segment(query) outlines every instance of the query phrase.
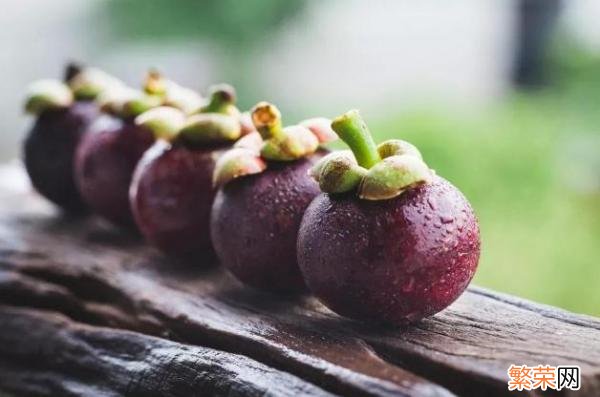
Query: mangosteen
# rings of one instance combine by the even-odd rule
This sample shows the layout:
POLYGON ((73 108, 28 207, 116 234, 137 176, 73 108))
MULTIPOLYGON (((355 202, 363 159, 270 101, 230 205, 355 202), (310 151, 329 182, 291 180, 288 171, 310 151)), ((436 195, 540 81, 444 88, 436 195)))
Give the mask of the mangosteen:
POLYGON ((216 191, 212 180, 217 158, 243 133, 239 112, 235 106, 235 92, 232 86, 220 85, 212 88, 209 102, 196 113, 188 116, 183 112, 174 108, 158 107, 138 116, 136 122, 153 130, 159 139, 143 157, 136 169, 130 191, 131 208, 138 228, 147 241, 164 252, 173 256, 206 264, 213 256, 209 227, 210 213, 216 191))
MULTIPOLYGON (((151 75, 146 82, 145 93, 122 85, 111 90, 102 98, 104 115, 98 118, 89 128, 76 153, 75 172, 75 181, 84 200, 94 212, 118 226, 135 229, 135 225, 129 202, 129 190, 134 170, 141 157, 155 142, 155 136, 150 128, 135 123, 135 117, 150 109, 169 103, 175 103, 172 96, 181 99, 181 92, 190 97, 197 103, 201 103, 200 96, 171 82, 163 82, 166 90, 159 92, 152 92, 155 75, 151 75)), ((181 102, 188 104, 188 99, 184 98, 181 102)))
POLYGON ((216 184, 221 187, 214 201, 211 217, 211 233, 213 245, 220 263, 241 281, 255 288, 278 293, 294 293, 306 290, 296 259, 296 241, 301 219, 306 208, 319 192, 318 184, 309 177, 308 171, 323 154, 318 145, 336 134, 328 133, 315 133, 322 125, 311 121, 283 128, 280 113, 274 105, 262 102, 255 106, 252 112, 252 120, 258 132, 246 136, 236 143, 236 147, 225 153, 217 162, 214 179, 216 184))
POLYGON ((76 187, 73 175, 73 167, 74 155, 77 145, 90 124, 99 116, 99 110, 95 98, 105 89, 116 80, 102 72, 92 68, 84 68, 71 63, 66 69, 64 83, 57 80, 43 80, 33 83, 29 89, 25 106, 26 111, 37 117, 24 142, 23 151, 24 163, 32 184, 37 191, 65 211, 71 213, 85 213, 86 207, 76 187), (90 89, 91 84, 95 90, 90 89), (86 90, 81 90, 85 86, 86 90))
POLYGON ((461 192, 448 181, 436 175, 425 163, 416 147, 402 140, 390 140, 376 146, 366 126, 356 111, 351 111, 333 121, 332 128, 352 150, 331 153, 313 167, 310 174, 318 181, 322 191, 307 209, 302 220, 298 238, 298 263, 309 289, 327 306, 336 313, 352 318, 399 325, 414 322, 443 310, 461 295, 471 280, 477 267, 480 253, 480 243, 478 222, 468 201, 461 192))

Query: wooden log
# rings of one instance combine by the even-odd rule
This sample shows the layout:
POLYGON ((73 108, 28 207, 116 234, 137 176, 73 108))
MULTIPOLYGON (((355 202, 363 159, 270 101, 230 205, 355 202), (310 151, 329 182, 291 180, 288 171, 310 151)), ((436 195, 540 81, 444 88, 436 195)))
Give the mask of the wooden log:
MULTIPOLYGON (((276 373, 289 373, 321 392, 349 396, 384 396, 509 395, 507 370, 510 364, 578 365, 582 367, 582 387, 577 396, 600 396, 600 320, 529 302, 516 298, 473 287, 448 309, 413 326, 395 329, 374 324, 356 323, 333 314, 309 296, 297 298, 267 295, 245 288, 214 264, 202 263, 184 264, 165 258, 134 237, 123 234, 92 218, 74 220, 58 216, 49 205, 26 191, 0 186, 0 304, 61 313, 73 321, 104 329, 133 331, 141 337, 175 341, 178 345, 219 351, 224 356, 235 355, 270 368, 276 373)), ((39 376, 68 376, 64 372, 42 369, 25 372, 22 383, 39 376)), ((42 347, 43 333, 23 334, 23 338, 32 338, 42 347)), ((32 358, 25 355, 15 365, 25 365, 32 358)), ((541 395, 540 390, 531 390, 523 395, 541 395)), ((0 377, 0 390, 6 387, 6 381, 0 377)), ((272 395, 285 395, 273 388, 272 395)), ((568 395, 571 390, 563 389, 560 395, 568 395)), ((60 341, 46 340, 51 345, 60 341)), ((115 387, 114 394, 122 393, 115 387)))
POLYGON ((299 395, 312 396, 331 396, 327 392, 288 373, 277 370, 243 356, 201 347, 184 345, 132 332, 77 324, 60 314, 26 309, 17 309, 5 306, 0 309, 0 323, 3 329, 0 333, 0 383, 9 390, 23 395, 64 396, 96 395, 101 396, 258 396, 271 395, 295 397, 299 395))

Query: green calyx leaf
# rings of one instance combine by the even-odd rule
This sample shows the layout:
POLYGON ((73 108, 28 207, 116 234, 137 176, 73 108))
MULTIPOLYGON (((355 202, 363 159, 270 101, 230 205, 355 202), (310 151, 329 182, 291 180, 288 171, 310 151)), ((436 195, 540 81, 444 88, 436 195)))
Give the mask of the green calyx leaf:
POLYGON ((327 118, 321 117, 306 119, 298 124, 309 129, 317 138, 320 144, 328 143, 334 141, 338 139, 338 137, 334 130, 331 127, 331 120, 327 118))
POLYGON ((238 139, 241 135, 241 127, 238 118, 232 116, 216 113, 201 113, 190 116, 186 121, 179 133, 184 140, 193 143, 204 143, 234 141, 238 139))
POLYGON ((433 178, 433 173, 421 158, 411 155, 395 155, 386 158, 381 161, 368 170, 359 187, 358 192, 360 198, 370 200, 379 200, 390 199, 402 194, 405 190, 418 185, 431 182, 433 178))
POLYGON ((37 81, 30 84, 27 90, 24 108, 27 113, 34 114, 39 114, 50 109, 59 109, 69 107, 73 102, 74 98, 72 93, 67 85, 57 80, 46 79, 37 81))
POLYGON ((162 98, 161 105, 178 108, 188 115, 198 111, 205 104, 205 100, 200 94, 195 91, 180 85, 164 77, 161 73, 156 70, 152 69, 148 73, 144 82, 144 90, 148 95, 162 98))
POLYGON ((160 106, 162 102, 160 98, 156 96, 141 94, 137 96, 128 100, 123 103, 122 114, 125 117, 135 117, 149 110, 160 106))
POLYGON ((162 101, 160 97, 153 95, 149 95, 146 93, 126 86, 121 84, 112 87, 104 92, 99 96, 98 101, 102 110, 108 113, 116 115, 123 118, 128 118, 135 117, 149 110, 160 106, 162 101))
POLYGON ((319 184, 322 191, 330 194, 343 193, 356 190, 359 185, 367 173, 366 169, 358 165, 351 151, 337 151, 329 154, 317 162, 310 170, 310 174, 319 184))
POLYGON ((145 83, 145 91, 152 94, 145 97, 158 98, 163 106, 140 116, 137 120, 152 129, 157 137, 172 140, 177 137, 190 144, 204 144, 233 141, 237 140, 242 135, 242 127, 240 121, 240 113, 233 104, 235 100, 235 92, 231 86, 225 85, 214 86, 211 95, 211 102, 207 105, 204 99, 194 91, 183 87, 166 79, 156 71, 150 71, 145 83))
POLYGON ((422 156, 420 152, 415 146, 408 142, 402 140, 396 139, 391 139, 383 142, 376 147, 381 158, 386 158, 391 156, 402 155, 411 155, 422 159, 422 156))
POLYGON ((161 106, 147 111, 136 117, 135 122, 138 125, 148 128, 153 132, 156 139, 163 139, 170 141, 174 139, 186 123, 186 115, 181 110, 174 108, 165 106, 161 106))
POLYGON ((263 145, 260 153, 265 159, 277 161, 291 161, 306 157, 316 152, 319 146, 319 142, 315 135, 308 128, 297 125, 287 127, 283 129, 281 134, 266 140, 263 145))
POLYGON ((205 102, 205 100, 200 94, 193 90, 181 86, 174 83, 170 83, 167 88, 166 93, 163 98, 163 105, 175 107, 182 110, 185 114, 191 114, 197 112, 202 107, 205 102))
POLYGON ((68 83, 76 99, 85 100, 92 100, 97 98, 104 92, 113 88, 114 86, 123 85, 121 81, 105 72, 95 68, 86 68, 71 78, 68 83))
POLYGON ((213 176, 213 182, 215 186, 220 186, 224 185, 232 180, 243 176, 255 174, 262 172, 266 169, 266 164, 259 154, 252 150, 245 148, 237 147, 229 150, 222 155, 217 161, 213 176))
POLYGON ((262 137, 260 135, 257 131, 256 131, 243 135, 240 139, 235 142, 234 147, 245 148, 253 151, 259 154, 263 143, 262 137))
POLYGON ((338 155, 323 159, 324 163, 313 168, 312 174, 318 181, 323 191, 333 193, 347 191, 357 188, 358 195, 361 199, 372 200, 381 200, 394 198, 401 194, 409 188, 432 181, 434 174, 423 160, 420 152, 415 146, 405 141, 397 139, 392 139, 376 145, 365 123, 357 110, 352 110, 332 120, 331 127, 350 148, 353 155, 351 160, 348 151, 343 155, 338 155))

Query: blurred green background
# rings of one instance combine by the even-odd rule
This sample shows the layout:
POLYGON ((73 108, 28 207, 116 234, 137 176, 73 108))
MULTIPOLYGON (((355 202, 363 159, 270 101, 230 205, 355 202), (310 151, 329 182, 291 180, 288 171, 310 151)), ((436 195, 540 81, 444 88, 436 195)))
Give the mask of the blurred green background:
POLYGON ((114 0, 82 2, 63 0, 64 8, 54 6, 51 22, 41 16, 49 10, 43 1, 27 0, 7 11, 7 29, 32 44, 28 52, 12 39, 4 39, 6 63, 15 75, 0 98, 8 118, 0 121, 5 132, 0 158, 8 159, 17 155, 18 142, 27 122, 18 112, 21 88, 31 79, 58 75, 65 61, 74 58, 95 64, 137 85, 146 67, 155 66, 182 83, 204 90, 212 82, 228 81, 238 88, 241 107, 246 109, 262 98, 279 104, 288 123, 316 115, 333 116, 354 107, 360 108, 378 140, 398 136, 417 145, 432 168, 458 186, 472 202, 482 225, 482 256, 475 282, 480 285, 579 312, 600 316, 600 35, 596 26, 600 8, 587 1, 564 2, 547 0, 499 1, 461 0, 444 5, 432 0, 417 2, 406 1, 226 0, 114 0), (28 26, 38 26, 34 34, 28 26))
POLYGON ((480 285, 571 310, 600 316, 600 111, 600 60, 571 53, 574 61, 568 74, 551 88, 532 93, 512 93, 503 102, 477 114, 453 112, 443 105, 418 107, 374 122, 372 128, 381 137, 402 136, 419 147, 431 166, 461 189, 472 203, 480 220, 482 240, 482 256, 475 282, 480 285))

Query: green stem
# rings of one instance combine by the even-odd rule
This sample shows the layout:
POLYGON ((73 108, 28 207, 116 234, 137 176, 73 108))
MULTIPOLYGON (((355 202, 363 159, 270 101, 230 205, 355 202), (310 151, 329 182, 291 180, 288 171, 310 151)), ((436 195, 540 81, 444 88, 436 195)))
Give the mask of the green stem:
POLYGON ((284 134, 283 129, 280 110, 276 106, 267 102, 259 102, 252 110, 252 120, 257 130, 264 140, 280 137, 284 134))
POLYGON ((365 123, 357 110, 352 110, 336 118, 332 122, 332 128, 339 136, 351 149, 359 165, 364 168, 369 169, 382 160, 378 152, 377 147, 365 123))
POLYGON ((166 92, 167 86, 167 81, 163 75, 156 69, 150 69, 147 74, 144 83, 144 91, 151 95, 155 95, 164 96, 166 92))
POLYGON ((233 87, 227 84, 219 84, 211 87, 210 92, 210 98, 209 102, 202 110, 203 113, 225 113, 227 108, 231 105, 235 104, 236 99, 236 95, 235 91, 233 87))

